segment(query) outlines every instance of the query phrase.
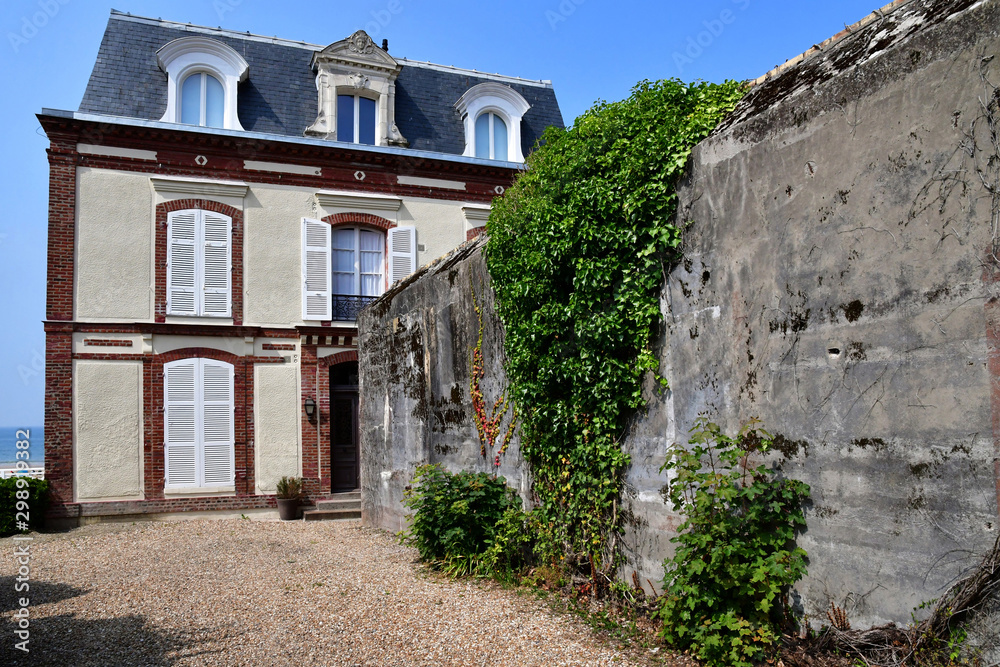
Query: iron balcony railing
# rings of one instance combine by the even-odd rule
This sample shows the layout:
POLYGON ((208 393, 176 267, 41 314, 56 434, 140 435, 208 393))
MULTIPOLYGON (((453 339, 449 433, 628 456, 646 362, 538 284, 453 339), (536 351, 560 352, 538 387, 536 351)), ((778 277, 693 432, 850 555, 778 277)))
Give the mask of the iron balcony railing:
POLYGON ((332 312, 333 321, 356 321, 358 312, 366 305, 378 298, 374 296, 344 295, 333 295, 332 312))

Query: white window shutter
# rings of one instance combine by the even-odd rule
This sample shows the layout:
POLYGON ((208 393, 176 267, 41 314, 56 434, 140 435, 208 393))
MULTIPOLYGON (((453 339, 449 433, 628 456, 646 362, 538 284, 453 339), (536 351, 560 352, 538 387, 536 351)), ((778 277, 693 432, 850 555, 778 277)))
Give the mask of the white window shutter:
POLYGON ((302 274, 303 282, 303 319, 327 321, 332 320, 331 287, 332 276, 331 257, 331 226, 321 221, 303 218, 302 238, 303 242, 302 274))
POLYGON ((198 297, 197 290, 199 283, 197 252, 199 221, 198 211, 189 210, 173 212, 168 215, 167 294, 167 314, 192 316, 198 314, 198 297))
POLYGON ((413 273, 416 269, 416 230, 414 226, 390 228, 388 232, 389 262, 389 285, 393 284, 413 273))
POLYGON ((230 217, 210 211, 201 211, 203 233, 200 248, 202 253, 203 283, 201 314, 206 316, 229 317, 231 313, 231 277, 232 273, 231 248, 232 221, 230 217))
POLYGON ((234 484, 234 370, 231 364, 219 361, 205 359, 201 361, 203 372, 202 395, 202 430, 203 454, 202 465, 203 477, 202 486, 229 485, 234 484))
POLYGON ((165 484, 169 487, 192 487, 197 485, 197 466, 198 424, 197 414, 198 376, 198 359, 186 359, 169 363, 164 365, 164 397, 165 411, 164 418, 165 484))

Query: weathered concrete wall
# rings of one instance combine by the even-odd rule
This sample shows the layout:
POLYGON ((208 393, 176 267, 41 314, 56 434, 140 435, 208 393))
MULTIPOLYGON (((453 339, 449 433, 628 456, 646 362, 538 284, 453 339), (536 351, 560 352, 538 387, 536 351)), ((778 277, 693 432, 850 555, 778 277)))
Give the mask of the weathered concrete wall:
MULTIPOLYGON (((395 531, 404 528, 403 494, 418 464, 442 463, 450 470, 494 471, 491 459, 481 456, 470 393, 472 351, 479 335, 471 290, 483 298, 484 322, 483 347, 485 370, 481 384, 488 410, 505 387, 502 365, 502 329, 495 318, 488 274, 481 256, 482 241, 467 243, 446 257, 421 269, 359 314, 360 405, 362 510, 364 523, 395 531)), ((515 438, 496 471, 525 496, 529 485, 515 438)))
MULTIPOLYGON (((911 608, 936 596, 996 538, 998 481, 994 468, 1000 365, 994 250, 1000 198, 984 186, 1000 179, 997 148, 990 140, 985 107, 1000 79, 1000 2, 914 0, 757 86, 725 126, 695 150, 681 194, 680 218, 690 222, 683 263, 672 270, 662 295, 666 322, 660 336, 662 369, 673 389, 664 396, 648 390, 649 410, 636 418, 625 445, 632 457, 627 494, 637 522, 629 529, 628 554, 641 577, 658 584, 678 519, 659 493, 666 480, 658 471, 669 443, 684 439, 699 414, 707 414, 731 432, 755 416, 776 436, 778 452, 769 461, 813 488, 801 545, 809 552, 809 575, 796 589, 804 612, 821 620, 831 601, 846 608, 855 627, 887 621, 909 622, 911 608)), ((363 488, 368 522, 398 529, 401 519, 398 500, 416 462, 432 459, 439 442, 464 453, 446 457, 448 465, 475 467, 478 445, 468 412, 467 365, 461 357, 474 330, 467 274, 484 274, 478 252, 462 251, 377 303, 361 322, 363 488), (456 408, 443 433, 435 431, 434 402, 456 408)))

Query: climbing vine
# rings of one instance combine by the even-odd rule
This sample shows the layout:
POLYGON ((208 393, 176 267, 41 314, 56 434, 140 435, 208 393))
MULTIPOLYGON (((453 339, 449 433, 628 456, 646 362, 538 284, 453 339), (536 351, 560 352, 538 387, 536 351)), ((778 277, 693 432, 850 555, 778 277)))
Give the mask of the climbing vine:
POLYGON ((495 203, 488 226, 487 264, 496 294, 497 310, 505 327, 506 368, 512 397, 521 417, 521 449, 532 470, 540 522, 551 557, 578 555, 597 573, 609 574, 615 566, 614 543, 622 525, 617 506, 628 458, 620 446, 629 417, 643 404, 642 385, 645 375, 658 369, 651 342, 660 320, 659 290, 668 263, 676 259, 684 223, 675 219, 677 200, 675 188, 694 145, 709 134, 743 94, 737 82, 684 84, 675 80, 640 83, 626 101, 597 104, 566 130, 549 128, 515 185, 495 203))
POLYGON ((487 411, 487 403, 484 397, 481 382, 485 376, 485 367, 483 349, 484 322, 482 305, 476 296, 475 287, 470 278, 472 300, 478 323, 478 335, 477 342, 471 353, 470 365, 471 369, 470 394, 473 406, 473 416, 481 446, 481 455, 485 458, 492 454, 500 435, 502 419, 511 410, 511 417, 498 450, 493 456, 493 468, 499 468, 501 456, 506 453, 514 433, 517 421, 517 410, 506 397, 506 392, 500 394, 494 403, 491 410, 487 411))

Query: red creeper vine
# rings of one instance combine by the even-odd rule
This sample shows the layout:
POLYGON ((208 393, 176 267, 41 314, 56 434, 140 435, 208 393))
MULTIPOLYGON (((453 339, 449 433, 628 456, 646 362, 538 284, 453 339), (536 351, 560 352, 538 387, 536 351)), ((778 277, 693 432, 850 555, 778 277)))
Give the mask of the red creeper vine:
POLYGON ((483 314, 482 306, 476 297, 475 288, 470 279, 473 303, 478 322, 478 339, 471 355, 471 370, 470 393, 474 411, 473 415, 481 445, 481 454, 485 459, 497 445, 501 430, 501 423, 508 410, 512 410, 510 422, 499 443, 499 448, 493 459, 493 467, 499 467, 501 456, 505 454, 515 430, 517 418, 517 407, 502 394, 497 398, 487 416, 487 408, 481 384, 485 371, 484 357, 482 348, 484 331, 483 314))

